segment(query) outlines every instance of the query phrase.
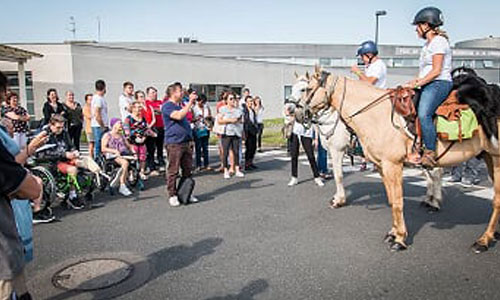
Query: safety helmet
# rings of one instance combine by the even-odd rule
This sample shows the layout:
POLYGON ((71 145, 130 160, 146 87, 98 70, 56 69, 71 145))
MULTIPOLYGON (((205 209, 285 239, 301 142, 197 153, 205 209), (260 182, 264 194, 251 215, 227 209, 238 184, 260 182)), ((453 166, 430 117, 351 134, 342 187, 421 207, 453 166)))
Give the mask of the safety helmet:
POLYGON ((378 51, 377 46, 373 41, 364 41, 360 46, 357 51, 357 56, 361 56, 365 54, 371 53, 375 55, 378 55, 378 51))
POLYGON ((435 7, 428 7, 421 9, 415 16, 412 24, 415 25, 423 23, 427 23, 432 27, 437 27, 443 25, 444 21, 443 16, 441 10, 435 7))

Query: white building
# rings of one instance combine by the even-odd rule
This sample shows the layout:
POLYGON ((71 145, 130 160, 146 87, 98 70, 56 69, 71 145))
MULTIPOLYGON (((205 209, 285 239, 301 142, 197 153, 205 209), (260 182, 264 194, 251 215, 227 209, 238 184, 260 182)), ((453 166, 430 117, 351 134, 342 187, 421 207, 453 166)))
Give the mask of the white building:
MULTIPOLYGON (((16 44, 12 46, 43 54, 43 58, 33 58, 25 64, 26 75, 27 105, 29 110, 38 120, 41 116, 41 110, 47 89, 56 87, 62 99, 66 90, 73 90, 78 101, 82 102, 85 94, 93 92, 95 79, 104 79, 107 84, 107 97, 111 115, 118 115, 118 98, 122 90, 122 82, 132 81, 137 89, 145 90, 147 86, 155 86, 162 97, 167 85, 175 81, 181 81, 185 86, 195 88, 206 94, 213 102, 222 89, 230 88, 239 93, 243 87, 249 87, 253 95, 262 96, 266 110, 265 118, 281 117, 283 103, 295 79, 294 72, 303 73, 313 70, 313 64, 319 64, 330 71, 342 74, 348 74, 350 66, 357 62, 355 55, 357 45, 267 44, 145 43, 114 43, 72 42, 55 44, 16 44)), ((473 67, 490 82, 500 82, 500 55, 499 38, 489 38, 458 43, 454 49, 454 66, 464 65, 473 67)), ((419 47, 412 46, 380 45, 380 55, 388 65, 388 85, 393 86, 407 81, 417 74, 419 47)), ((11 85, 14 89, 18 72, 16 63, 0 62, 0 69, 13 80, 11 85)))

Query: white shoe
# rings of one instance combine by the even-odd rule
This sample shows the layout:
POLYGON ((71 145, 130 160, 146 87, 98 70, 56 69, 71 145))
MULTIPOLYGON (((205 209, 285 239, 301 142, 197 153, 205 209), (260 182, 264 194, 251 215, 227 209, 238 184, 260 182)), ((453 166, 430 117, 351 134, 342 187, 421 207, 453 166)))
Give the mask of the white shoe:
POLYGON ((124 196, 128 196, 132 195, 132 192, 128 189, 126 185, 122 184, 124 185, 120 185, 119 192, 121 194, 124 196))
POLYGON ((117 173, 110 183, 110 187, 112 187, 114 188, 119 186, 120 182, 120 178, 123 172, 123 170, 121 167, 117 172, 117 173))
POLYGON ((225 171, 224 174, 224 179, 230 179, 231 177, 229 172, 227 171, 225 171))
POLYGON ((317 185, 320 187, 323 187, 324 185, 323 180, 319 177, 318 177, 314 179, 314 181, 316 184, 317 185))
POLYGON ((190 202, 193 203, 198 203, 199 201, 196 197, 192 196, 190 198, 190 202))
POLYGON ((148 176, 143 173, 140 173, 140 179, 144 181, 146 181, 148 178, 148 176))
POLYGON ((245 176, 244 173, 240 172, 242 171, 237 171, 235 174, 236 177, 243 178, 245 176))
POLYGON ((173 196, 169 198, 169 202, 170 206, 175 207, 180 206, 180 203, 177 196, 173 196))
POLYGON ((288 184, 288 186, 293 186, 298 184, 298 180, 297 177, 292 177, 288 184))
POLYGON ((160 174, 158 171, 154 170, 152 171, 151 171, 149 175, 152 176, 159 176, 160 174))

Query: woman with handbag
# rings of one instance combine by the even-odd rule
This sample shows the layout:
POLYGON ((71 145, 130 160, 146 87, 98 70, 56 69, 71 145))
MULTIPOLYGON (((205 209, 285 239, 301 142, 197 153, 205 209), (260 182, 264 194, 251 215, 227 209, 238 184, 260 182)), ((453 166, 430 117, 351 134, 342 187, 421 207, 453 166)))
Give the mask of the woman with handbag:
POLYGON ((209 149, 208 149, 210 134, 210 129, 207 125, 206 119, 207 120, 212 117, 210 108, 207 102, 207 98, 204 94, 200 94, 196 105, 192 107, 193 112, 194 134, 195 145, 196 169, 199 170, 210 170, 209 163, 209 149), (202 164, 202 157, 203 159, 203 167, 202 164))

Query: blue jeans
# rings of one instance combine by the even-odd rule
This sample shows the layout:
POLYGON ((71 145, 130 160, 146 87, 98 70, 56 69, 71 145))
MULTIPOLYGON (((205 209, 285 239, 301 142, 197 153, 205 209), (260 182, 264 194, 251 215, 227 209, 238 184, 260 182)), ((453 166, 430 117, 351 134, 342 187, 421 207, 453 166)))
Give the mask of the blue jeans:
POLYGON ((92 130, 94 138, 95 143, 94 150, 94 158, 96 159, 100 158, 101 152, 101 142, 104 131, 103 130, 101 127, 92 127, 92 130))
POLYGON ((423 142, 427 150, 436 151, 436 145, 437 135, 434 123, 433 122, 433 116, 436 110, 442 102, 446 99, 452 88, 452 81, 436 80, 422 87, 421 95, 418 106, 418 115, 421 125, 423 142))
POLYGON ((328 172, 327 157, 327 151, 326 149, 322 147, 320 138, 318 138, 318 149, 317 162, 318 168, 320 173, 325 174, 329 173, 328 172))
POLYGON ((196 137, 195 135, 195 149, 196 163, 196 167, 202 167, 202 157, 203 159, 203 164, 204 168, 209 166, 209 148, 208 150, 209 142, 209 135, 202 137, 196 137))

